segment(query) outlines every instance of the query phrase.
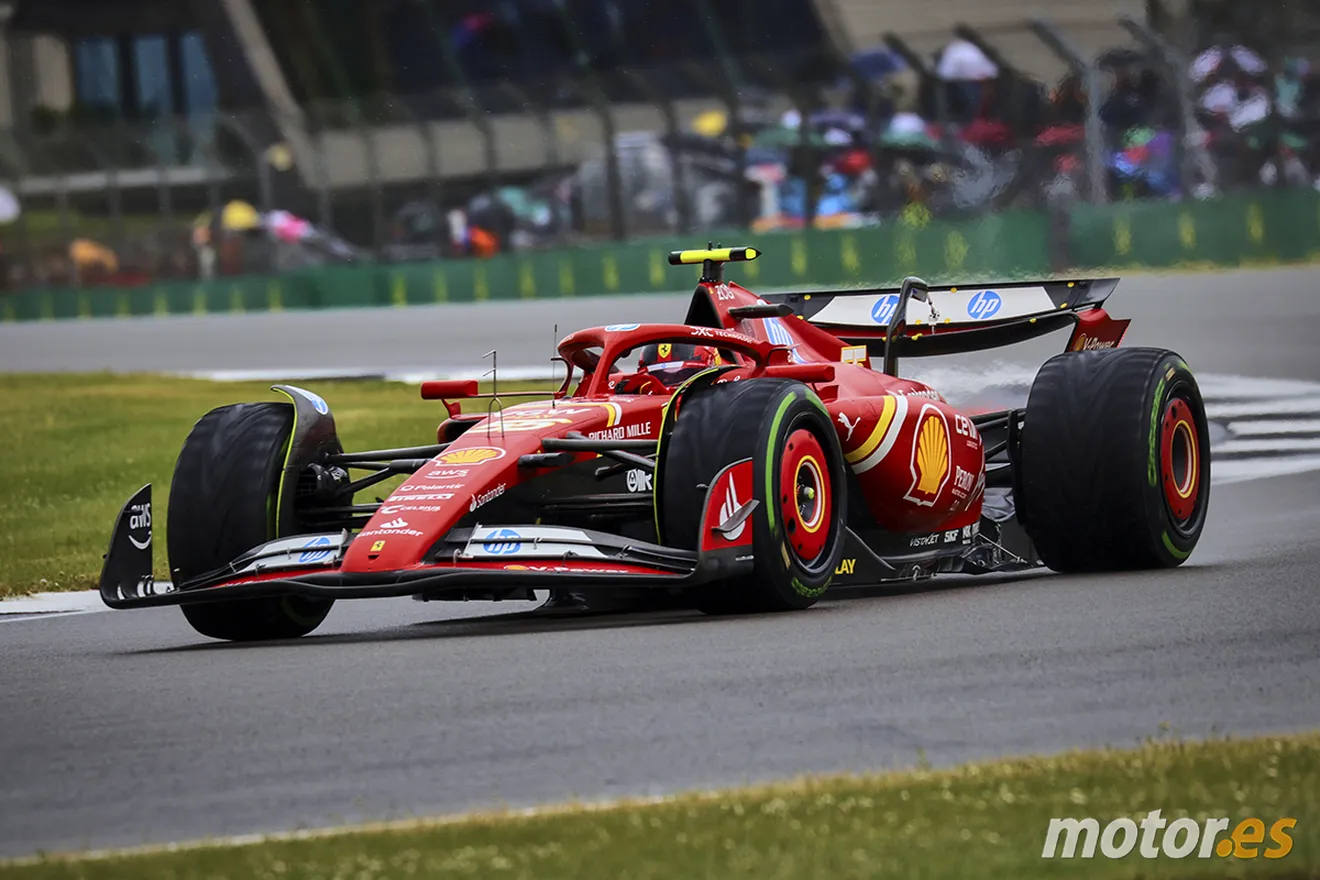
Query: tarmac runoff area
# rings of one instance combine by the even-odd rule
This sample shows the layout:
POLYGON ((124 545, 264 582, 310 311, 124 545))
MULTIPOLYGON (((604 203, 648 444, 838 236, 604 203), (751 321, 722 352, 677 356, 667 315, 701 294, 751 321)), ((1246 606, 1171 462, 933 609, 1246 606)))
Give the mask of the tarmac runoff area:
MULTIPOLYGON (((18 756, 0 776, 0 858, 53 849, 119 846, 276 831, 487 807, 656 794, 820 772, 911 766, 923 755, 937 766, 983 757, 1132 743, 1169 727, 1186 736, 1279 732, 1320 726, 1320 605, 1313 596, 1320 559, 1320 271, 1291 269, 1210 275, 1132 276, 1109 300, 1113 314, 1135 318, 1127 343, 1180 350, 1198 373, 1215 427, 1214 493, 1205 537, 1188 564, 1170 572, 1111 575, 948 578, 901 593, 832 597, 805 613, 725 620, 682 612, 564 619, 492 603, 341 602, 318 632, 298 642, 239 647, 200 639, 175 609, 79 614, 18 599, 0 631, 6 754, 18 756)), ((209 333, 191 318, 0 326, 0 369, 265 370, 286 375, 327 367, 406 373, 468 369, 498 342, 502 367, 543 368, 555 319, 561 331, 615 320, 681 320, 684 296, 489 305, 430 309, 218 317, 209 333)), ((963 400, 1021 396, 1036 364, 1063 346, 1056 341, 906 367, 963 400)), ((76 594, 58 599, 74 611, 97 607, 76 594)))

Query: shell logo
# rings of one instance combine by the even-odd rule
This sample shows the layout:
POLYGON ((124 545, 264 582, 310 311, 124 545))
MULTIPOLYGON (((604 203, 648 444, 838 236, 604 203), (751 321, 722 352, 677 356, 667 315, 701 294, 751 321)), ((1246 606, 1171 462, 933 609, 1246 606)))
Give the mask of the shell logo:
POLYGON ((433 463, 443 465, 471 465, 499 459, 504 457, 506 451, 493 447, 481 446, 442 452, 433 459, 433 463))
POLYGON ((942 411, 930 404, 924 407, 918 420, 914 438, 911 463, 912 485, 905 497, 908 501, 921 506, 933 506, 943 489, 951 469, 951 458, 947 422, 942 411))

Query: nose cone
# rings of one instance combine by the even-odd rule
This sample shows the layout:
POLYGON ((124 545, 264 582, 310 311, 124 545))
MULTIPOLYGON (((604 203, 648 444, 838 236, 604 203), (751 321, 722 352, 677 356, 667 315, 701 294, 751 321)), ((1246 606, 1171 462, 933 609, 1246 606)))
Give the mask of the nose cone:
MULTIPOLYGON (((535 491, 527 486, 541 471, 518 466, 520 456, 542 451, 542 438, 563 436, 571 432, 604 439, 654 437, 658 432, 663 398, 647 397, 629 401, 586 401, 538 402, 508 407, 468 429, 457 441, 397 487, 359 532, 346 553, 341 570, 363 572, 404 569, 440 561, 427 557, 431 548, 453 529, 480 519, 487 523, 500 521, 501 508, 535 491)), ((581 453, 579 460, 591 460, 595 453, 581 453)))

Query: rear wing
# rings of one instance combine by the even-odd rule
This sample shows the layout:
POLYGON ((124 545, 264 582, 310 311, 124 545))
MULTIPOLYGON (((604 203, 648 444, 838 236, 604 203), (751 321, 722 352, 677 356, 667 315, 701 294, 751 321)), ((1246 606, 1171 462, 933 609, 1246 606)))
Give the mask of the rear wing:
POLYGON ((917 277, 909 277, 901 287, 763 294, 765 301, 786 305, 791 311, 850 345, 865 346, 869 355, 885 357, 886 373, 899 357, 934 356, 975 351, 1015 344, 1070 326, 1093 325, 1105 339, 1104 347, 1116 346, 1129 322, 1110 319, 1101 308, 1120 280, 1116 278, 1057 280, 947 286, 931 286, 917 277))

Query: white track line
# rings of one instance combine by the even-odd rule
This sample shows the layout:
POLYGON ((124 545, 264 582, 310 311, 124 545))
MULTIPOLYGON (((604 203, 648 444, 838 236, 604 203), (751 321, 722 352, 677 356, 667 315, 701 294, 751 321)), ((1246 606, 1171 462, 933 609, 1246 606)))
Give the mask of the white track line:
POLYGON ((1282 379, 1216 375, 1197 376, 1198 385, 1204 397, 1216 399, 1282 397, 1320 394, 1320 383, 1304 380, 1282 379))
POLYGON ((1238 403, 1207 403, 1206 408, 1207 419, 1225 419, 1258 417, 1272 415, 1313 415, 1320 411, 1320 396, 1314 397, 1298 397, 1264 400, 1254 400, 1238 403))
POLYGON ((1241 421, 1229 423, 1227 427, 1230 432, 1238 436, 1271 436, 1301 434, 1320 434, 1320 420, 1282 420, 1241 421))
POLYGON ((1320 451, 1320 438, 1314 437, 1302 438, 1276 438, 1233 440, 1212 447, 1212 452, 1224 455, 1230 455, 1246 453, 1275 453, 1320 451))
POLYGON ((1249 459, 1213 461, 1211 466, 1212 476, 1212 485, 1228 484, 1291 475, 1320 470, 1320 456, 1292 457, 1272 459, 1253 458, 1249 459))
POLYGON ((108 609, 104 604, 97 590, 42 593, 0 601, 0 621, 40 619, 46 616, 65 616, 76 613, 89 613, 108 609))

